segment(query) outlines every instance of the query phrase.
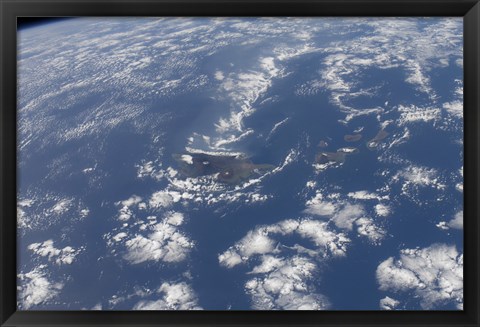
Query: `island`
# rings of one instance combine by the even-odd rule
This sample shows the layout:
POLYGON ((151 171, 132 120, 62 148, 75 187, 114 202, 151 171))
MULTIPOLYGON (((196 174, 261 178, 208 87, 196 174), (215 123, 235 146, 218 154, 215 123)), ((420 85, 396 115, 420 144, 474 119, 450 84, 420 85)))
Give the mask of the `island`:
POLYGON ((362 135, 360 134, 355 134, 351 135, 346 135, 344 136, 344 140, 347 142, 354 142, 359 141, 362 137, 362 135))
POLYGON ((376 149, 379 144, 389 135, 389 133, 383 129, 376 134, 376 136, 367 142, 367 148, 371 150, 372 150, 376 149))
POLYGON ((325 164, 330 162, 343 163, 344 163, 347 156, 348 155, 355 154, 359 152, 360 151, 356 148, 341 148, 334 152, 319 152, 315 157, 315 162, 318 164, 325 164))
POLYGON ((179 172, 186 177, 197 177, 201 176, 214 175, 217 180, 224 183, 235 184, 247 179, 253 174, 258 174, 260 175, 273 169, 275 166, 268 164, 255 164, 249 159, 244 157, 232 155, 214 155, 202 153, 190 153, 188 154, 173 154, 173 157, 179 165, 179 172))

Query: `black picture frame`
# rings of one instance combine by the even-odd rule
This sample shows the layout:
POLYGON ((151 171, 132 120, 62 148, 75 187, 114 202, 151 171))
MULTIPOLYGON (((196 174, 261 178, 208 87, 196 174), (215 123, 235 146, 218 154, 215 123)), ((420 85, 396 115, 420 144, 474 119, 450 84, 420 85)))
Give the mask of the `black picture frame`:
POLYGON ((1 78, 0 97, 1 101, 0 116, 1 146, 0 175, 1 186, 0 207, 0 231, 1 235, 0 254, 0 326, 168 326, 172 325, 195 326, 271 326, 365 326, 370 325, 391 326, 480 326, 479 293, 480 231, 478 222, 479 180, 480 101, 479 97, 480 25, 480 5, 477 0, 290 0, 139 0, 86 1, 74 0, 0 0, 1 28, 0 32, 1 78), (190 312, 176 311, 159 312, 117 311, 16 311, 16 142, 16 57, 17 17, 65 17, 70 16, 460 16, 464 17, 464 215, 464 311, 458 311, 298 311, 194 311, 190 312))

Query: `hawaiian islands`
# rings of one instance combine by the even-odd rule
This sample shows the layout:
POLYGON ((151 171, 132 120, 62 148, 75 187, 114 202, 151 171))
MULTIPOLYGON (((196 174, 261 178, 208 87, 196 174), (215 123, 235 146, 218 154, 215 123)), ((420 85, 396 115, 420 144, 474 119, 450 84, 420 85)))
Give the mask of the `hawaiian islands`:
POLYGON ((247 179, 254 173, 259 174, 272 170, 275 166, 268 164, 255 164, 250 159, 233 155, 213 155, 202 153, 190 153, 188 154, 173 154, 173 157, 179 165, 180 169, 180 173, 188 177, 196 177, 212 175, 221 182, 232 184, 235 184, 247 179))
POLYGON ((316 156, 314 161, 318 164, 324 164, 332 162, 339 163, 344 163, 347 156, 347 155, 354 154, 358 153, 360 151, 356 148, 351 147, 347 147, 345 148, 341 148, 339 149, 335 152, 319 152, 316 156))
POLYGON ((376 134, 376 136, 367 142, 367 147, 369 150, 373 150, 377 148, 377 146, 390 134, 383 129, 376 134))
POLYGON ((344 136, 344 140, 347 142, 354 142, 358 141, 362 138, 362 134, 354 134, 352 135, 346 135, 344 136))

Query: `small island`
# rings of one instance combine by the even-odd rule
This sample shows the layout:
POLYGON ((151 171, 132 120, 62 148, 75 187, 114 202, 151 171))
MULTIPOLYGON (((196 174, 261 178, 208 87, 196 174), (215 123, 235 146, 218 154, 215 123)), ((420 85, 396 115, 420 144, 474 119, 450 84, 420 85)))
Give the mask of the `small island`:
POLYGON ((344 140, 347 142, 356 142, 360 140, 361 140, 362 136, 361 134, 354 134, 350 135, 346 135, 344 136, 344 140))
POLYGON ((368 141, 367 144, 368 149, 372 150, 376 149, 379 144, 390 134, 383 129, 377 133, 375 137, 368 141))

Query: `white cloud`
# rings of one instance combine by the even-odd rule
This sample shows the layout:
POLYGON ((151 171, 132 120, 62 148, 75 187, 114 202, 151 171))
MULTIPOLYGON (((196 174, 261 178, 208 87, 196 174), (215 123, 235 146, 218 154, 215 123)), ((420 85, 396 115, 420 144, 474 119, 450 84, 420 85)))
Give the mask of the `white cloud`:
POLYGON ((52 210, 52 212, 58 215, 60 215, 68 211, 70 208, 72 204, 72 200, 68 199, 62 199, 53 206, 51 210, 52 210))
POLYGON ((142 201, 142 198, 136 195, 132 195, 131 197, 126 200, 121 201, 114 203, 118 206, 122 205, 119 211, 118 218, 121 221, 126 221, 130 219, 133 215, 133 213, 131 209, 132 207, 138 204, 142 201))
POLYGON ((225 78, 224 73, 221 71, 216 71, 214 77, 215 75, 215 79, 221 81, 225 78))
POLYGON ((459 100, 455 101, 449 102, 443 104, 443 108, 450 114, 459 118, 463 118, 463 102, 459 100))
POLYGON ((463 229, 463 219, 464 221, 463 214, 463 210, 456 213, 453 219, 448 222, 442 221, 435 225, 441 229, 446 230, 447 230, 451 228, 454 229, 459 229, 459 230, 463 229))
POLYGON ((381 203, 375 205, 375 211, 378 216, 386 217, 387 216, 390 214, 391 210, 389 206, 381 203))
POLYGON ((79 253, 83 252, 84 248, 82 247, 75 249, 70 246, 67 246, 61 249, 55 248, 53 240, 48 240, 41 243, 33 243, 28 246, 28 249, 40 256, 49 258, 47 259, 59 265, 62 264, 71 264, 79 253))
POLYGON ((278 248, 280 242, 274 241, 273 237, 276 235, 289 235, 296 234, 305 239, 309 240, 315 245, 318 255, 325 257, 345 256, 347 246, 350 241, 346 235, 342 233, 336 233, 328 228, 328 223, 320 221, 308 219, 300 219, 298 220, 288 219, 275 224, 263 226, 259 226, 247 233, 247 235, 224 252, 218 256, 220 265, 230 268, 247 261, 254 255, 276 253, 280 251, 278 248))
POLYGON ((71 224, 81 221, 91 212, 81 200, 57 194, 47 192, 45 193, 32 189, 27 193, 34 193, 28 198, 18 198, 17 209, 17 219, 19 231, 24 234, 25 229, 38 230, 45 230, 50 227, 67 221, 71 224))
POLYGON ((171 206, 174 201, 174 199, 170 193, 165 191, 159 191, 154 193, 153 193, 149 201, 149 203, 150 207, 155 208, 166 208, 170 206, 171 206))
POLYGON ((379 197, 379 195, 375 193, 369 192, 365 190, 360 190, 362 191, 350 192, 347 194, 349 198, 350 197, 356 199, 367 200, 378 199, 379 197))
POLYGON ((354 221, 361 217, 365 215, 364 206, 357 204, 351 204, 347 203, 332 217, 332 221, 334 222, 336 226, 343 229, 352 230, 354 221))
POLYGON ((443 190, 446 188, 446 184, 441 179, 437 170, 433 168, 424 167, 411 165, 397 172, 392 178, 395 183, 403 178, 402 193, 408 196, 412 190, 417 187, 431 187, 439 190, 443 190))
POLYGON ((301 220, 296 231, 301 237, 311 240, 319 249, 320 253, 324 256, 330 255, 335 257, 338 256, 345 256, 347 250, 347 246, 350 242, 349 238, 345 234, 336 232, 329 230, 327 222, 322 222, 306 219, 308 220, 301 220))
POLYGON ((400 292, 413 291, 420 301, 420 305, 425 309, 434 309, 436 306, 447 303, 453 303, 459 308, 463 306, 463 254, 459 254, 454 246, 450 246, 445 244, 434 244, 426 248, 420 249, 405 249, 400 251, 400 257, 398 260, 391 257, 381 263, 377 268, 376 275, 380 290, 387 291, 400 292))
POLYGON ((184 216, 182 213, 178 212, 169 212, 166 218, 166 222, 171 225, 178 226, 182 225, 184 221, 184 216))
POLYGON ((410 123, 423 122, 438 121, 441 117, 441 113, 440 109, 427 107, 428 108, 419 107, 415 105, 405 106, 401 105, 397 107, 400 114, 397 124, 400 126, 406 125, 410 123))
POLYGON ((46 270, 47 265, 41 265, 36 267, 31 271, 27 273, 21 273, 17 276, 20 281, 17 290, 17 300, 19 309, 25 310, 45 303, 57 297, 64 286, 64 283, 51 281, 46 270))
POLYGON ((394 299, 387 296, 384 298, 382 298, 379 302, 380 309, 385 310, 394 310, 400 303, 400 302, 394 299))
POLYGON ((119 242, 124 238, 128 236, 128 234, 124 232, 119 232, 121 233, 118 233, 111 238, 116 242, 119 242))
MULTIPOLYGON (((183 223, 183 215, 178 213, 168 213, 166 217, 160 222, 154 225, 153 232, 145 236, 137 233, 133 238, 128 238, 124 243, 127 251, 124 255, 124 259, 133 264, 137 264, 148 261, 178 262, 183 261, 194 246, 193 242, 177 228, 183 223)), ((123 236, 120 240, 123 240, 123 236)))
POLYGON ((317 193, 314 197, 306 202, 306 208, 304 212, 309 214, 323 216, 330 216, 334 214, 337 208, 336 207, 334 203, 329 201, 326 201, 321 193, 317 193))
POLYGON ((307 282, 313 278, 314 273, 317 268, 315 264, 305 257, 296 256, 286 259, 275 258, 271 256, 264 256, 261 264, 253 269, 252 273, 258 274, 261 273, 265 275, 254 278, 246 282, 245 289, 252 299, 252 308, 258 310, 318 310, 327 309, 329 305, 328 301, 323 295, 315 293, 315 289, 307 282))
POLYGON ((197 297, 192 287, 184 282, 178 283, 172 283, 164 282, 155 293, 161 296, 158 300, 144 300, 140 301, 134 305, 133 310, 202 310, 198 303, 197 297))
POLYGON ((124 206, 130 207, 139 203, 142 201, 142 198, 136 195, 133 195, 128 199, 120 202, 124 206))
POLYGON ((258 228, 248 232, 246 236, 236 243, 234 247, 229 249, 219 256, 219 262, 226 267, 230 268, 244 261, 248 260, 250 256, 257 254, 263 254, 273 252, 275 246, 275 242, 267 236, 268 233, 263 229, 258 228))
POLYGON ((450 228, 459 229, 463 229, 463 221, 464 219, 463 210, 455 214, 454 218, 449 222, 448 221, 448 225, 450 228))
POLYGON ((373 244, 380 244, 380 241, 384 239, 386 232, 384 229, 376 225, 371 218, 362 217, 355 221, 355 223, 358 227, 357 226, 357 231, 359 235, 367 237, 373 244))
POLYGON ((188 164, 193 164, 193 157, 190 155, 181 155, 181 160, 187 163, 188 164))

